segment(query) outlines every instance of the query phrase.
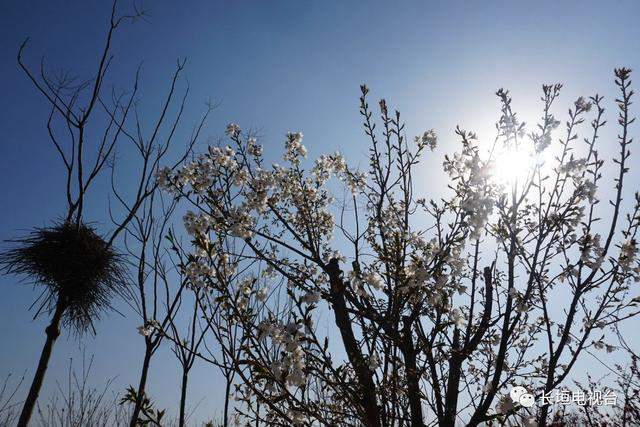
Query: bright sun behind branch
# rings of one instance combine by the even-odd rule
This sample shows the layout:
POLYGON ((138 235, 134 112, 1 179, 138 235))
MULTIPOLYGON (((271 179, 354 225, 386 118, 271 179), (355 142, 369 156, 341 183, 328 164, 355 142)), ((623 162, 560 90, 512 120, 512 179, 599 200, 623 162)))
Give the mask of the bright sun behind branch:
POLYGON ((533 152, 525 147, 521 146, 517 148, 513 147, 509 148, 504 148, 499 151, 494 153, 494 158, 492 171, 494 179, 499 183, 508 186, 516 182, 521 183, 529 178, 536 165, 541 161, 533 152))

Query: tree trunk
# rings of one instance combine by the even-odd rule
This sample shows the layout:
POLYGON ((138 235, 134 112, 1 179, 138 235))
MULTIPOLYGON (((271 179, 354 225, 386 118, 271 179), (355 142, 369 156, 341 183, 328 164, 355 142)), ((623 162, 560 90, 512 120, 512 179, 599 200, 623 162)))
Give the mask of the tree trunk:
POLYGON ((228 419, 229 405, 230 395, 231 381, 230 377, 227 376, 226 381, 225 393, 224 410, 224 427, 228 427, 228 419))
POLYGON ((363 423, 369 427, 378 427, 382 425, 380 410, 377 404, 375 384, 372 377, 373 375, 363 357, 353 331, 347 309, 344 293, 344 283, 341 277, 342 272, 339 267, 337 259, 332 258, 327 266, 327 270, 330 280, 331 303, 333 307, 335 318, 335 322, 340 332, 347 354, 349 361, 354 369, 359 388, 360 395, 354 399, 360 404, 360 411, 364 418, 363 423))
POLYGON ((188 371, 183 371, 181 386, 180 412, 179 415, 179 427, 185 427, 185 416, 186 396, 188 380, 188 371))
POLYGON ((18 423, 18 427, 25 427, 28 425, 39 394, 48 365, 49 360, 52 352, 53 346, 60 333, 60 326, 61 320, 65 307, 59 300, 50 324, 45 330, 46 334, 46 339, 45 344, 42 350, 37 369, 28 394, 23 406, 18 423))
POLYGON ((454 331, 452 350, 451 356, 449 360, 449 368, 446 395, 445 399, 444 418, 441 423, 445 427, 454 427, 455 425, 457 414, 457 406, 459 395, 459 391, 462 369, 463 358, 461 357, 459 345, 460 345, 460 330, 456 327, 454 331))
POLYGON ((130 427, 136 427, 138 419, 140 414, 142 401, 145 394, 145 390, 149 367, 152 354, 152 349, 148 344, 146 347, 139 384, 136 395, 136 400, 130 423, 130 427))
POLYGON ((403 333, 401 351, 403 355, 405 363, 405 372, 407 384, 409 405, 411 416, 411 427, 420 427, 424 426, 422 409, 421 396, 418 371, 416 363, 416 354, 411 333, 411 324, 409 319, 405 318, 406 325, 403 329, 403 333))

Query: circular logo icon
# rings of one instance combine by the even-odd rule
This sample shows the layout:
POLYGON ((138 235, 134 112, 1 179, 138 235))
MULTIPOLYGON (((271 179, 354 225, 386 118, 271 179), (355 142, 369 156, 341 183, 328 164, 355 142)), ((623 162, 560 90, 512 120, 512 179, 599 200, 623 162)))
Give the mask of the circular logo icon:
POLYGON ((518 402, 524 407, 528 408, 533 407, 535 403, 533 394, 526 393, 522 395, 521 395, 519 400, 518 402))
POLYGON ((519 402, 520 401, 520 397, 528 393, 526 389, 524 387, 520 386, 516 386, 512 388, 511 389, 509 394, 511 399, 511 400, 515 402, 519 402))

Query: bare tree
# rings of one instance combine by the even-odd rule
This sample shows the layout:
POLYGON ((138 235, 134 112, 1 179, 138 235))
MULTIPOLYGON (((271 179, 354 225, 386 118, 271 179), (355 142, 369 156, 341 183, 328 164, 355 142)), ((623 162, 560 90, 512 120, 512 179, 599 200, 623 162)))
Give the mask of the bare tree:
MULTIPOLYGON (((178 275, 172 274, 175 272, 171 263, 167 264, 167 252, 171 247, 166 238, 171 236, 170 231, 177 200, 164 201, 161 194, 151 193, 134 213, 130 221, 125 227, 125 244, 128 253, 135 262, 136 268, 136 287, 134 301, 135 311, 141 316, 142 324, 138 329, 145 342, 145 351, 130 426, 136 425, 139 416, 142 402, 145 396, 148 373, 152 357, 161 344, 165 336, 164 332, 172 323, 180 307, 185 281, 178 275)), ((163 113, 158 119, 152 137, 145 141, 142 137, 140 120, 136 120, 137 136, 135 144, 143 158, 150 158, 157 153, 165 153, 168 149, 186 102, 186 91, 179 106, 179 113, 165 141, 158 143, 156 139, 157 132, 164 120, 164 114, 172 100, 177 77, 182 68, 181 63, 174 75, 170 90, 163 106, 163 113)), ((187 142, 185 151, 172 168, 183 162, 190 156, 213 106, 209 104, 203 116, 197 124, 187 142)), ((149 180, 149 184, 155 190, 158 182, 149 180)), ((118 199, 127 208, 124 198, 118 195, 118 199)), ((154 161, 154 172, 158 171, 158 164, 154 161)), ((118 194, 114 186, 114 194, 118 194)))
MULTIPOLYGON (((145 14, 137 9, 133 14, 118 14, 115 1, 112 8, 104 47, 100 53, 95 74, 88 80, 76 84, 67 74, 57 75, 48 73, 42 60, 38 73, 23 62, 26 40, 19 49, 18 64, 51 108, 46 124, 50 139, 64 166, 66 187, 65 196, 67 206, 63 221, 49 228, 37 229, 25 238, 14 241, 17 246, 3 252, 0 262, 5 272, 25 275, 44 288, 35 305, 37 309, 36 316, 44 311, 52 314, 51 322, 46 329, 47 337, 31 387, 20 417, 19 426, 28 424, 42 384, 53 347, 63 323, 81 332, 91 328, 101 312, 110 308, 111 296, 127 293, 126 260, 114 246, 117 240, 158 186, 155 176, 160 164, 167 164, 169 148, 182 115, 185 97, 175 117, 170 119, 168 109, 173 101, 179 76, 185 62, 179 62, 161 111, 149 137, 143 137, 137 106, 139 79, 139 69, 135 76, 132 91, 120 94, 108 89, 106 81, 112 62, 112 43, 117 31, 125 22, 134 21, 145 14), (133 195, 125 195, 115 186, 115 173, 111 173, 113 194, 119 203, 120 209, 110 211, 115 228, 102 235, 86 223, 85 214, 89 194, 105 171, 114 168, 116 148, 121 139, 129 140, 140 155, 139 176, 134 185, 133 195), (160 129, 165 122, 169 124, 168 134, 163 136, 160 129), (136 130, 135 134, 127 130, 132 119, 136 130)), ((173 168, 186 159, 186 154, 173 163, 173 168)))
POLYGON ((184 427, 187 420, 186 405, 189 374, 196 360, 200 348, 203 343, 209 328, 208 324, 202 325, 200 318, 200 311, 198 303, 198 298, 200 291, 196 290, 196 294, 192 304, 192 308, 190 314, 187 318, 187 328, 186 333, 181 332, 179 326, 176 325, 176 318, 170 324, 173 341, 176 343, 172 349, 180 365, 182 373, 180 384, 179 419, 179 427, 184 427))
POLYGON ((9 425, 16 422, 17 414, 15 410, 16 406, 20 404, 14 400, 24 380, 24 375, 18 380, 16 384, 11 385, 12 375, 8 374, 5 378, 0 389, 0 424, 5 425, 9 425))
POLYGON ((123 421, 126 414, 117 404, 117 398, 112 389, 113 379, 109 379, 100 389, 89 384, 93 367, 93 356, 87 358, 83 351, 82 363, 79 371, 73 364, 73 360, 70 358, 66 384, 57 384, 57 393, 51 396, 48 402, 42 406, 38 404, 37 417, 39 424, 43 426, 70 426, 102 427, 118 425, 123 421))
POLYGON ((135 310, 141 318, 143 324, 137 328, 144 341, 144 355, 137 387, 133 396, 133 409, 130 421, 131 426, 137 425, 143 401, 147 394, 146 385, 152 358, 164 339, 162 328, 167 326, 180 307, 181 297, 184 287, 184 282, 173 279, 165 260, 164 236, 168 232, 172 215, 175 209, 175 203, 165 206, 159 193, 157 196, 160 203, 156 202, 156 194, 145 201, 145 207, 138 212, 127 230, 125 245, 129 254, 136 262, 136 297, 133 301, 135 310))
MULTIPOLYGON (((195 355, 207 332, 208 327, 200 328, 197 298, 193 302, 193 310, 183 309, 189 283, 183 275, 181 256, 174 232, 170 228, 170 224, 177 200, 173 200, 170 206, 158 210, 154 208, 154 196, 147 201, 148 207, 138 214, 127 235, 131 237, 127 247, 130 254, 137 260, 138 272, 138 292, 135 309, 140 314, 143 324, 137 328, 145 343, 145 352, 138 386, 134 393, 129 392, 129 399, 134 405, 131 421, 132 426, 138 425, 143 407, 143 401, 148 398, 146 386, 151 360, 165 339, 169 339, 173 344, 172 349, 181 367, 182 373, 178 424, 183 426, 186 419, 186 397, 189 373, 196 359, 195 355), (182 334, 179 324, 185 316, 188 326, 186 334, 182 334), (178 262, 170 257, 170 250, 177 254, 178 262)), ((156 195, 162 200, 160 194, 156 195)))

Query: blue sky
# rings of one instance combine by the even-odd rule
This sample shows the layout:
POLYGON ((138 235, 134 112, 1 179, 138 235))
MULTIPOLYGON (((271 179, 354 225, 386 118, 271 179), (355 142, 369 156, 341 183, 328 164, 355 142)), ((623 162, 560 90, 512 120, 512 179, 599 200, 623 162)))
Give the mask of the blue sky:
MULTIPOLYGON (((206 136, 219 137, 230 120, 259 130, 267 151, 279 150, 287 130, 302 130, 311 156, 339 149, 357 161, 366 150, 358 112, 359 84, 368 83, 372 102, 384 96, 392 106, 402 110, 409 135, 434 127, 443 145, 428 161, 423 178, 427 183, 438 177, 443 154, 455 150, 454 126, 478 131, 481 138, 494 138, 490 132, 499 108, 493 92, 500 87, 511 88, 516 109, 522 110, 525 119, 535 115, 541 83, 565 82, 558 115, 579 95, 602 94, 611 102, 614 92, 612 69, 620 65, 640 70, 639 2, 553 1, 412 2, 296 1, 149 1, 150 18, 126 27, 115 37, 113 81, 117 87, 127 87, 139 62, 143 64, 142 107, 149 118, 156 110, 177 58, 187 58, 186 76, 192 91, 181 136, 187 135, 208 97, 221 102, 206 131, 206 136)), ((43 54, 52 68, 68 68, 82 78, 92 71, 106 30, 109 1, 4 1, 0 6, 0 132, 0 168, 4 182, 0 195, 0 240, 17 236, 30 227, 45 225, 64 212, 62 167, 46 137, 46 105, 17 67, 15 56, 20 43, 28 35, 31 40, 24 59, 36 66, 43 54)), ((32 320, 27 309, 36 294, 29 286, 16 286, 14 277, 0 277, 0 332, 6 345, 0 346, 0 374, 28 372, 29 381, 42 344, 45 319, 32 320)), ((83 339, 88 353, 94 353, 97 378, 117 377, 118 387, 135 382, 142 344, 131 321, 113 314, 98 325, 98 336, 83 339)), ((151 377, 151 387, 160 404, 173 402, 178 393, 170 354, 164 351, 154 363, 166 363, 165 375, 151 377)), ((64 335, 55 350, 45 388, 45 395, 64 374, 69 356, 77 356, 80 344, 64 335)), ((205 370, 191 385, 191 403, 220 392, 214 374, 205 370)), ((93 220, 107 224, 105 206, 97 202, 89 209, 93 220)), ((213 412, 215 404, 197 410, 202 418, 213 412)), ((638 189, 637 174, 630 189, 638 189)))

